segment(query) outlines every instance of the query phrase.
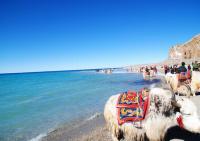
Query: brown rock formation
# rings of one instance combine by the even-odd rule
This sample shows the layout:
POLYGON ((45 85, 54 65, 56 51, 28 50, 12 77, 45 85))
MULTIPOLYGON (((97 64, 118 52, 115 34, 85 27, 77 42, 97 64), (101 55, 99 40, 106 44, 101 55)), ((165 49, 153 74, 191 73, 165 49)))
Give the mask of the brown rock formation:
POLYGON ((200 34, 196 36, 192 38, 192 39, 185 43, 180 45, 176 45, 171 48, 169 52, 169 59, 196 59, 200 58, 200 34))

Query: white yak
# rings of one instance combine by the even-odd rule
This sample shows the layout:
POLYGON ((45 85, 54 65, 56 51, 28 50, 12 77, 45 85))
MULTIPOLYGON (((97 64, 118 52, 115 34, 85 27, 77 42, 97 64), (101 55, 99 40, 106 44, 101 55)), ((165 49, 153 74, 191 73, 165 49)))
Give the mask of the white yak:
POLYGON ((191 89, 194 96, 196 92, 200 92, 200 72, 196 71, 193 71, 192 74, 191 87, 191 89))
POLYGON ((173 76, 173 74, 169 72, 165 75, 165 79, 168 84, 170 83, 173 76))
POLYGON ((194 104, 188 99, 183 97, 179 97, 175 101, 175 97, 170 90, 168 90, 160 88, 152 88, 149 93, 149 106, 147 114, 144 120, 141 122, 142 128, 136 128, 133 123, 129 122, 119 125, 117 119, 117 110, 116 105, 118 98, 121 95, 114 95, 110 97, 105 106, 104 113, 104 115, 107 125, 111 132, 113 141, 117 141, 123 139, 133 141, 144 140, 148 139, 151 141, 158 141, 163 140, 166 132, 168 128, 178 125, 177 120, 177 116, 181 116, 183 120, 184 129, 188 130, 195 133, 200 133, 200 122, 197 114, 197 110, 194 104), (155 100, 155 98, 156 97, 159 99, 155 100))
POLYGON ((170 72, 166 74, 165 77, 167 83, 169 84, 173 91, 175 93, 189 97, 190 97, 191 93, 192 93, 191 90, 190 85, 189 85, 185 83, 180 83, 178 80, 178 74, 171 74, 170 72))
POLYGON ((178 79, 177 74, 175 74, 167 73, 165 76, 165 78, 167 82, 170 86, 174 92, 177 92, 178 86, 179 82, 178 84, 178 79))

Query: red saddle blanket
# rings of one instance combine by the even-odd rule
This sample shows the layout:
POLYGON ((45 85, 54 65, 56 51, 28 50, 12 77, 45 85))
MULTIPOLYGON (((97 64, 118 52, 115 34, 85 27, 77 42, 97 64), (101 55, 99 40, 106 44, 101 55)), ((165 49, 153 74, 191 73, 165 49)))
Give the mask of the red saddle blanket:
POLYGON ((120 125, 126 122, 135 122, 142 121, 145 117, 147 110, 149 98, 148 97, 150 96, 146 95, 144 97, 143 92, 143 90, 142 90, 138 92, 132 91, 125 92, 120 95, 117 102, 116 109, 117 107, 118 119, 118 124, 120 125))

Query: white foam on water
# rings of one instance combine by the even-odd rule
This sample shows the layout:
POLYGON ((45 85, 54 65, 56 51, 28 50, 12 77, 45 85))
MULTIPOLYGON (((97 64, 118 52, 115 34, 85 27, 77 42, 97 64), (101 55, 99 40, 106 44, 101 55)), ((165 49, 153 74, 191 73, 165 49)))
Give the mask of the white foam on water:
MULTIPOLYGON (((52 131, 55 131, 52 129, 50 130, 46 133, 39 134, 39 135, 29 140, 30 141, 41 141, 43 137, 48 136, 46 135, 52 131)), ((95 118, 100 116, 101 114, 102 113, 98 113, 98 112, 94 114, 85 120, 85 121, 89 121, 95 119, 95 118)), ((83 123, 84 123, 84 122, 83 121, 83 123)))
POLYGON ((121 71, 114 71, 111 73, 116 74, 124 74, 129 73, 129 74, 134 72, 121 71))
POLYGON ((33 138, 30 140, 28 141, 41 141, 43 137, 48 136, 46 135, 48 134, 45 133, 41 134, 37 136, 34 138, 33 138))
POLYGON ((101 115, 101 113, 95 113, 94 115, 90 116, 87 120, 87 121, 92 120, 97 117, 101 115))

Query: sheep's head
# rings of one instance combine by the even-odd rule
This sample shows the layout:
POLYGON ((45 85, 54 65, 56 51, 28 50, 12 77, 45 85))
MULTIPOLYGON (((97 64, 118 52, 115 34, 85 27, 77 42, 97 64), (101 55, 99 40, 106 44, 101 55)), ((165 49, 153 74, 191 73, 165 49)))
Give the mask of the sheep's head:
POLYGON ((197 113, 197 109, 193 102, 190 100, 186 98, 180 97, 176 97, 176 99, 173 98, 172 101, 172 105, 179 109, 177 113, 176 111, 176 119, 179 126, 189 131, 197 133, 200 133, 200 121, 197 113))
POLYGON ((181 127, 189 131, 196 133, 200 133, 200 121, 197 113, 197 109, 193 102, 189 99, 187 98, 176 96, 174 95, 172 91, 161 88, 152 88, 150 92, 151 97, 154 98, 155 96, 159 98, 159 100, 156 100, 154 99, 155 106, 151 106, 153 110, 168 116, 172 115, 172 113, 170 112, 176 113, 175 119, 177 124, 181 127), (155 102, 156 101, 158 102, 155 102))
POLYGON ((171 112, 169 111, 172 111, 171 98, 171 91, 166 89, 160 88, 152 88, 150 92, 151 98, 151 104, 150 108, 152 108, 149 110, 156 111, 154 112, 159 113, 167 116, 171 115, 171 112))

